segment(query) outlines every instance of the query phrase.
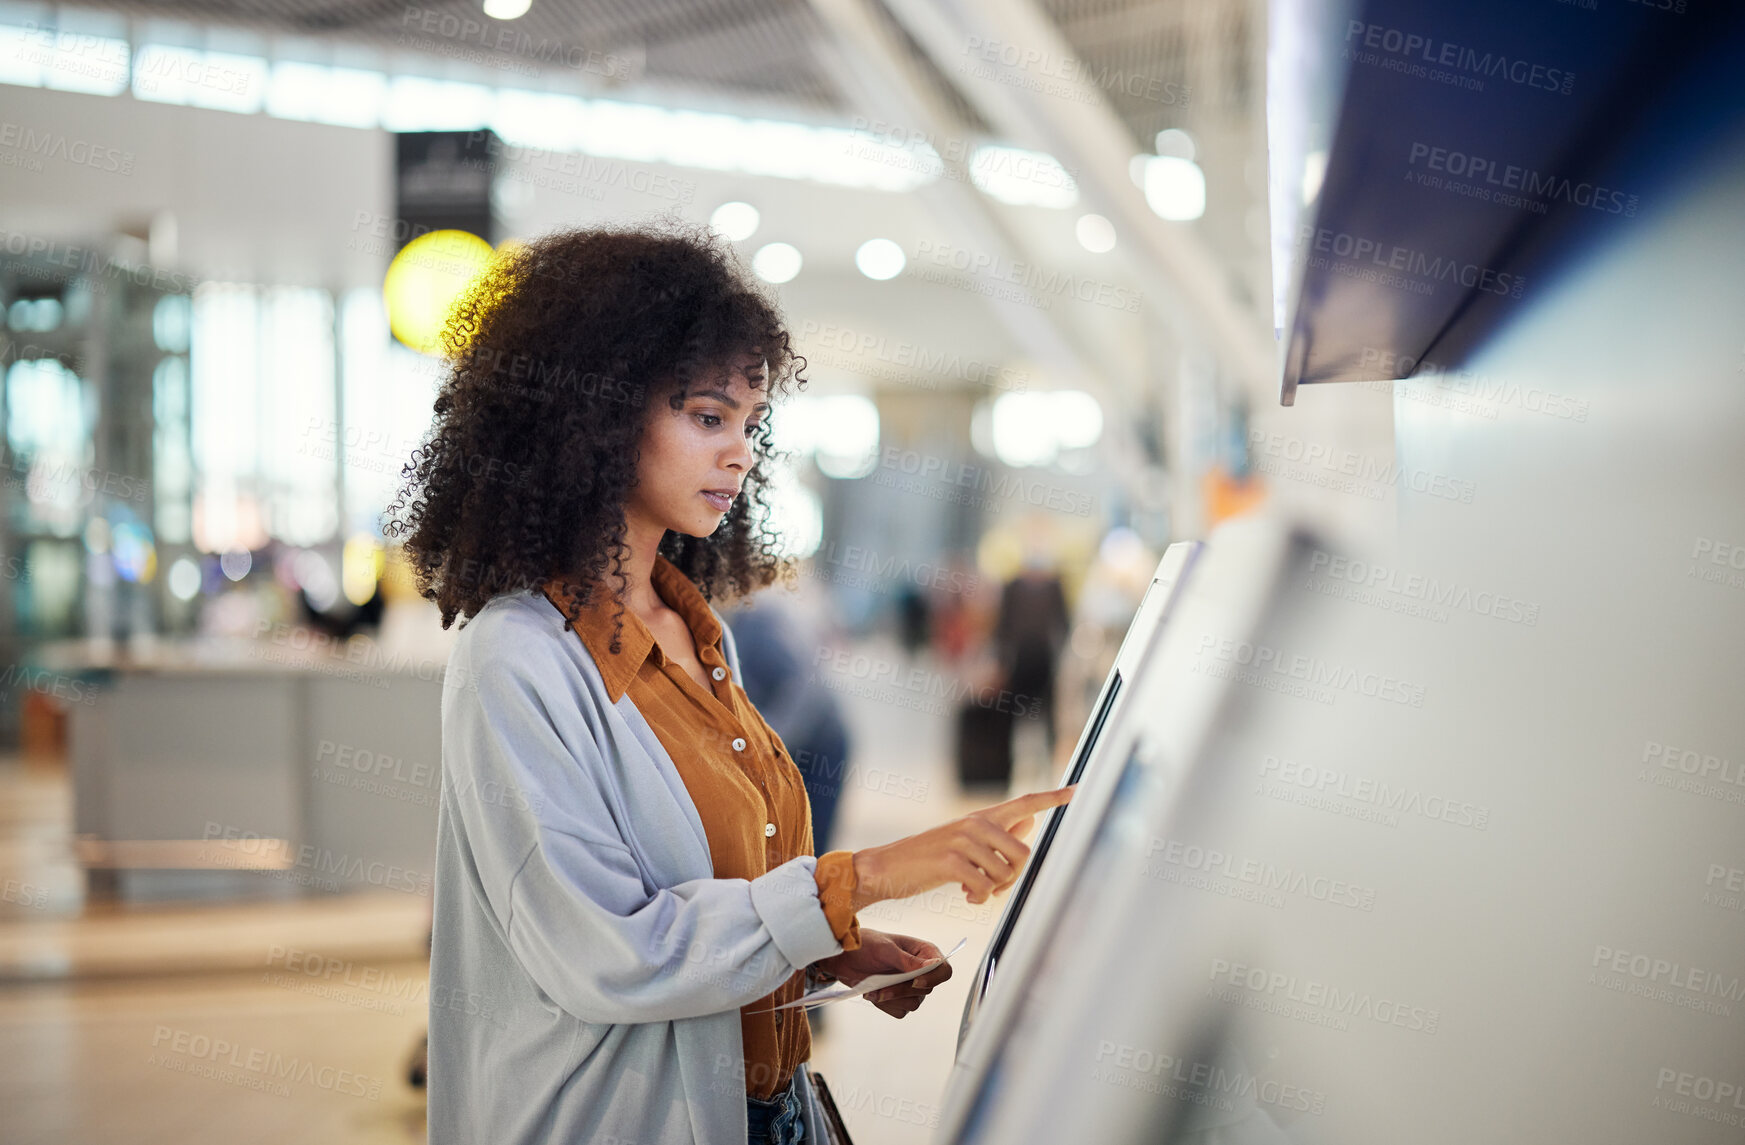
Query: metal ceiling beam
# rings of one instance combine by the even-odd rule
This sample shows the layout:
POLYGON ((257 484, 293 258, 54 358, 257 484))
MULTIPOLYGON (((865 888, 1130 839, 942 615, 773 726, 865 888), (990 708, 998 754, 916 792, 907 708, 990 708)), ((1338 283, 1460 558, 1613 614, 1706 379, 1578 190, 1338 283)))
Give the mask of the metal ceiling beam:
MULTIPOLYGON (((830 72, 842 87, 851 105, 903 129, 936 140, 950 140, 964 135, 954 116, 932 92, 931 81, 916 63, 906 45, 868 8, 868 0, 811 0, 830 38, 823 48, 832 56, 830 72)), ((940 148, 946 174, 914 192, 950 232, 953 242, 1008 264, 1029 261, 1022 238, 1011 230, 970 182, 962 148, 940 148)), ((1044 370, 1075 385, 1097 388, 1098 379, 1112 380, 1107 371, 1088 364, 1085 355, 1044 307, 1045 301, 1020 284, 1002 283, 1002 291, 979 295, 1021 349, 1044 370)))
MULTIPOLYGON (((933 139, 949 140, 962 133, 905 44, 871 9, 876 0, 811 0, 832 38, 833 72, 857 105, 890 116, 892 122, 919 129, 933 139)), ((1143 447, 1136 436, 1131 402, 1122 389, 1132 381, 1133 363, 1110 359, 1114 347, 1105 340, 1092 339, 1091 356, 1102 359, 1093 369, 1085 355, 1028 288, 1005 284, 1029 299, 1029 304, 1005 296, 983 295, 984 300, 1016 342, 1045 371, 1098 395, 1111 416, 1105 418, 1103 457, 1119 481, 1138 495, 1151 481, 1143 447)), ((940 156, 947 174, 916 192, 942 222, 952 228, 953 238, 995 258, 1034 262, 1021 235, 1015 233, 969 179, 966 148, 946 148, 940 156)))
POLYGON ((1079 58, 1052 20, 1031 0, 883 0, 905 28, 986 118, 1015 144, 1046 151, 1075 173, 1086 208, 1108 216, 1129 240, 1125 250, 1150 299, 1184 342, 1205 344, 1246 392, 1271 392, 1280 370, 1270 319, 1237 300, 1226 268, 1191 224, 1166 221, 1153 212, 1128 172, 1136 148, 1126 127, 1094 86, 1071 63, 1079 58), (1015 52, 993 52, 994 60, 971 54, 972 46, 1013 45, 1015 52), (1030 73, 1023 69, 1040 61, 1051 65, 1030 73))

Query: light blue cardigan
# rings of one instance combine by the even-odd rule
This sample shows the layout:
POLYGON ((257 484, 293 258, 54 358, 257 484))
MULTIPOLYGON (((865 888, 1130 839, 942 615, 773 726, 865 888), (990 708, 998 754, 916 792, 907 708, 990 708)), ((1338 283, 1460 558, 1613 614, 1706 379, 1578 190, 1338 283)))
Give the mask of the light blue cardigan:
MULTIPOLYGON (((702 823, 672 761, 627 695, 612 704, 592 656, 543 594, 529 588, 492 599, 461 629, 450 656, 442 703, 442 759, 431 963, 428 1098, 429 1145, 669 1145, 742 1145, 747 1136, 740 1007, 772 992, 798 969, 841 951, 816 894, 814 857, 798 857, 753 880, 715 878, 702 823)), ((808 1142, 825 1140, 816 1099, 800 1070, 808 1142)), ((741 674, 733 639, 723 625, 723 650, 734 680, 741 674)))

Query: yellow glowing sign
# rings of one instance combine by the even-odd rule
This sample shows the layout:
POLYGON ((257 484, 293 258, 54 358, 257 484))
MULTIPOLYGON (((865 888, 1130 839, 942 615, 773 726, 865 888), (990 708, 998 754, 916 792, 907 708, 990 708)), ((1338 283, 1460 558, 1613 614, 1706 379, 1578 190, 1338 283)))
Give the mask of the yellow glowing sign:
POLYGON ((392 333, 399 341, 418 352, 432 356, 441 356, 440 335, 449 313, 465 289, 489 263, 495 253, 487 240, 460 230, 440 230, 427 233, 411 241, 393 259, 383 283, 384 300, 392 333))
POLYGON ((386 565, 386 554, 380 541, 368 534, 356 534, 346 540, 342 549, 341 564, 341 580, 343 593, 351 603, 358 606, 365 604, 375 595, 378 580, 386 565))

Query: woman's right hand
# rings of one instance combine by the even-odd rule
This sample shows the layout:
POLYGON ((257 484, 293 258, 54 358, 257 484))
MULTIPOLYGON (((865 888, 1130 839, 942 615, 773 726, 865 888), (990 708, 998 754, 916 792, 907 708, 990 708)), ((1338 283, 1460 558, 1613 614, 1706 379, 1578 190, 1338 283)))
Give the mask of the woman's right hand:
POLYGON ((974 812, 927 831, 885 845, 857 851, 852 855, 857 884, 852 901, 856 911, 881 900, 905 898, 953 881, 961 884, 971 904, 981 903, 1012 885, 1030 852, 1023 840, 1032 831, 1036 814, 1069 801, 1076 790, 1077 785, 1027 794, 974 812))

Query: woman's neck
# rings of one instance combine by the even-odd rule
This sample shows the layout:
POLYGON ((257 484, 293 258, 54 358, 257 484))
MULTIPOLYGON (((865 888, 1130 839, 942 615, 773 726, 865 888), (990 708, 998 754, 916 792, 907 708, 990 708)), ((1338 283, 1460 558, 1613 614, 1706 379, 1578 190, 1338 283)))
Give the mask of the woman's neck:
MULTIPOLYGON (((626 582, 623 601, 627 607, 641 616, 655 615, 667 607, 652 584, 652 571, 660 543, 664 538, 666 529, 658 527, 640 527, 634 522, 627 522, 624 542, 627 549, 621 569, 626 582)), ((609 584, 616 579, 608 576, 609 584)))

